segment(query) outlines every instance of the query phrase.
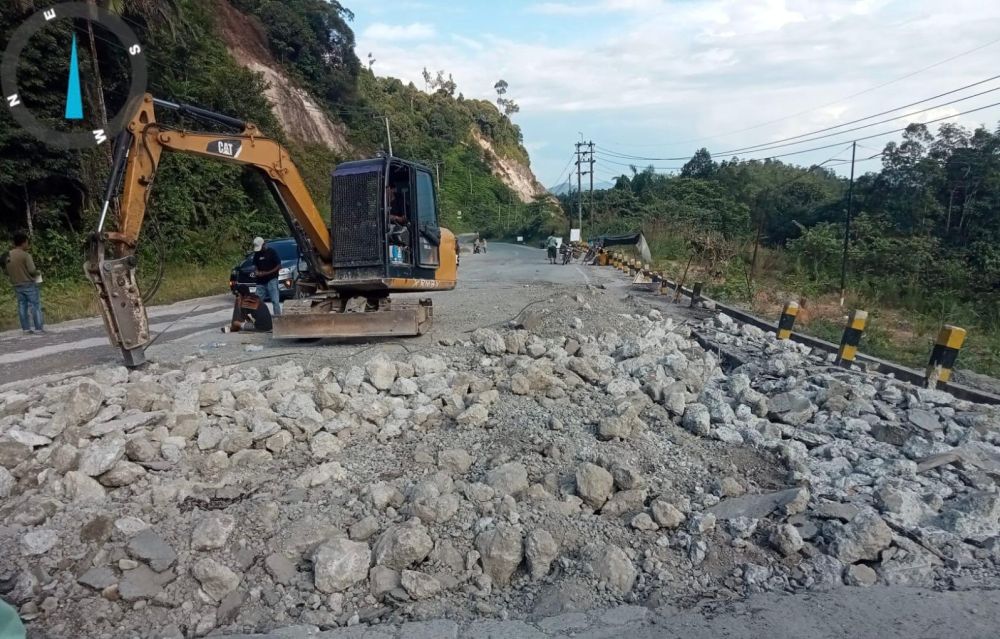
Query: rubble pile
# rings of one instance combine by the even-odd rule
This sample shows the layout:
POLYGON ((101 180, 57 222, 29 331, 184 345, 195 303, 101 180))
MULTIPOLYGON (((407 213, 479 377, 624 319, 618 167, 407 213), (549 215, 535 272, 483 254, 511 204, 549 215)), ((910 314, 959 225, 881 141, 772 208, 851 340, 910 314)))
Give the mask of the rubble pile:
POLYGON ((998 586, 1000 554, 1000 424, 995 410, 873 374, 830 368, 825 357, 719 315, 699 325, 680 325, 656 311, 635 315, 593 309, 582 299, 577 318, 548 316, 525 330, 487 328, 407 357, 376 356, 362 365, 308 371, 300 361, 221 366, 196 358, 181 368, 131 371, 113 366, 46 386, 0 393, 0 596, 16 605, 25 621, 53 637, 186 637, 305 624, 326 627, 441 617, 535 618, 603 605, 879 584, 904 584, 957 588, 998 586), (692 331, 717 344, 757 354, 750 362, 724 372, 717 354, 700 346, 692 331))

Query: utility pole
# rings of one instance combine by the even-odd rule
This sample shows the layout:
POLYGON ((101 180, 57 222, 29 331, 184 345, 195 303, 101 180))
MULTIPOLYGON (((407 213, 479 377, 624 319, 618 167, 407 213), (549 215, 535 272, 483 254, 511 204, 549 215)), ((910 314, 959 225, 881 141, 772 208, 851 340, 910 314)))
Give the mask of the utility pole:
POLYGON ((583 203, 582 180, 582 175, 589 175, 590 183, 590 209, 592 215, 593 203, 593 180, 595 159, 594 158, 594 142, 582 142, 575 143, 577 160, 576 159, 578 184, 577 202, 578 220, 578 228, 580 231, 582 240, 582 217, 583 203), (589 165, 588 170, 583 170, 584 164, 589 165))
MULTIPOLYGON (((594 223, 594 166, 595 162, 594 155, 594 144, 591 140, 588 144, 589 148, 589 172, 590 182, 589 205, 588 213, 592 223, 594 223)), ((583 240, 582 231, 582 224, 581 227, 581 241, 583 240)))
POLYGON ((582 228, 582 177, 581 170, 582 160, 581 162, 582 155, 581 148, 583 145, 582 141, 575 144, 576 152, 576 161, 578 184, 577 200, 578 220, 578 228, 582 228))
POLYGON ((856 141, 852 145, 852 156, 850 182, 845 223, 843 248, 841 280, 841 288, 840 307, 844 306, 846 294, 846 284, 848 261, 848 254, 850 231, 852 215, 854 181, 855 167, 856 141))

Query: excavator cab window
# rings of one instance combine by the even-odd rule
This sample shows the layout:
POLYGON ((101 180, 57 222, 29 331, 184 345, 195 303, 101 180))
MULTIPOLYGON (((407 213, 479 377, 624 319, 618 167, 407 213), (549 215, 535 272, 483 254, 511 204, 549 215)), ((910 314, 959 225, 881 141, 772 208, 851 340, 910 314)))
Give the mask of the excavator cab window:
POLYGON ((386 189, 386 211, 388 219, 388 245, 390 262, 395 265, 413 265, 413 223, 412 172, 409 166, 393 163, 389 167, 386 189))
POLYGON ((440 255, 439 251, 440 239, 440 229, 438 223, 433 179, 428 171, 417 168, 415 172, 417 221, 417 249, 418 265, 422 267, 436 267, 440 265, 440 255))

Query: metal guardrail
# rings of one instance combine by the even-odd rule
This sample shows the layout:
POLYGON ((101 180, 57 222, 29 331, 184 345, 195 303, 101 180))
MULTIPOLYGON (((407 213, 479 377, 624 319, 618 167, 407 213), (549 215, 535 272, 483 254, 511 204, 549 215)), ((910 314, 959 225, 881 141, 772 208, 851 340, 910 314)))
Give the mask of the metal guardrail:
MULTIPOLYGON (((701 283, 697 283, 691 289, 670 280, 663 273, 651 271, 650 267, 616 253, 609 255, 608 264, 633 277, 640 276, 660 284, 660 295, 665 289, 675 293, 675 301, 678 293, 692 300, 692 305, 698 301, 707 301, 714 305, 715 309, 739 321, 752 325, 769 332, 778 332, 780 322, 771 322, 757 317, 743 310, 722 303, 704 296, 701 283)), ((927 387, 930 372, 911 368, 883 359, 858 353, 854 362, 864 364, 868 370, 892 375, 897 379, 916 386, 927 387)), ((949 381, 937 381, 933 387, 947 392, 960 399, 981 403, 1000 405, 1000 396, 992 393, 949 381)), ((789 339, 832 354, 839 354, 841 346, 816 337, 792 331, 789 339)))

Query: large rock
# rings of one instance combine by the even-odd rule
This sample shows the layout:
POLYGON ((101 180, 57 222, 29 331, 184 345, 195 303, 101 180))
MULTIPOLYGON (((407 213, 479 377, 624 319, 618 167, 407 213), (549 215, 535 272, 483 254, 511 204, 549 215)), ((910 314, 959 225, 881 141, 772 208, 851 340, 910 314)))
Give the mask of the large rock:
POLYGON ((203 591, 214 601, 220 602, 238 587, 240 582, 240 577, 227 567, 210 558, 202 558, 195 563, 191 571, 192 576, 200 583, 203 591))
POLYGON ((499 496, 510 495, 517 495, 528 489, 529 485, 527 471, 524 465, 518 462, 510 462, 492 469, 486 474, 486 482, 499 496))
POLYGON ((109 471, 125 454, 125 440, 118 437, 113 437, 92 442, 80 452, 80 472, 90 477, 96 477, 109 471))
POLYGON ((371 595, 380 601, 383 595, 401 587, 401 576, 399 572, 383 566, 374 566, 369 572, 369 584, 371 595))
POLYGON ((803 511, 807 506, 810 494, 807 488, 799 487, 770 493, 746 495, 727 499, 706 510, 713 514, 720 520, 730 520, 745 517, 751 519, 763 519, 776 510, 786 515, 793 515, 803 511))
POLYGON ((652 513, 654 519, 659 526, 666 528, 677 528, 685 519, 685 515, 672 504, 663 499, 656 499, 651 502, 650 506, 652 513))
POLYGON ((375 358, 366 363, 365 367, 367 380, 377 389, 387 391, 391 389, 397 376, 397 368, 395 363, 382 358, 375 358))
POLYGON ((616 546, 609 544, 596 552, 596 556, 591 563, 594 574, 599 580, 606 582, 611 589, 621 596, 628 594, 633 588, 637 573, 631 561, 624 551, 616 546))
POLYGON ((787 424, 797 426, 804 424, 811 419, 818 409, 801 391, 790 391, 785 393, 778 394, 771 398, 768 404, 769 414, 772 418, 787 424))
POLYGON ((98 413, 104 399, 104 394, 100 386, 92 381, 86 380, 79 384, 70 391, 51 420, 39 430, 38 434, 51 438, 55 438, 67 428, 71 428, 82 425, 95 417, 98 413))
POLYGON ((521 534, 517 529, 506 525, 498 525, 496 528, 482 532, 477 537, 475 543, 485 573, 490 576, 495 584, 503 586, 507 585, 523 558, 524 549, 521 534))
POLYGON ((141 531, 129 540, 126 547, 129 556, 144 561, 155 571, 162 572, 168 569, 177 559, 177 555, 171 546, 167 544, 165 540, 150 527, 141 531))
POLYGON ((193 550, 212 550, 224 547, 236 525, 235 517, 224 513, 212 512, 203 517, 194 527, 191 537, 191 545, 193 550))
POLYGON ((100 591, 119 582, 114 573, 110 568, 104 567, 93 567, 88 570, 78 577, 77 582, 95 590, 100 591))
POLYGON ((21 545, 22 553, 27 556, 36 556, 46 554, 55 547, 59 540, 58 532, 50 529, 39 529, 24 534, 21 539, 21 545))
POLYGON ((122 600, 130 602, 146 599, 152 599, 160 593, 166 585, 173 581, 177 577, 172 571, 156 572, 145 565, 140 565, 134 569, 125 571, 118 587, 118 593, 122 600))
POLYGON ((831 545, 831 554, 845 564, 851 564, 864 560, 875 560, 879 558, 879 554, 892 543, 892 531, 879 515, 870 511, 866 511, 857 515, 852 521, 845 525, 843 529, 831 545))
POLYGON ((524 551, 532 579, 538 580, 544 577, 548 572, 552 563, 558 556, 559 548, 557 543, 548 531, 541 529, 535 529, 528 534, 525 540, 524 551))
POLYGON ((368 575, 369 566, 371 562, 371 551, 366 543, 351 541, 347 539, 335 539, 322 544, 314 551, 312 558, 314 569, 314 581, 317 589, 325 593, 342 592, 354 584, 364 580, 368 575))
POLYGON ((708 408, 702 404, 698 403, 694 403, 686 406, 682 419, 682 426, 686 429, 694 434, 701 436, 708 436, 711 431, 711 416, 708 408))
POLYGON ((438 466, 440 469, 453 474, 465 474, 469 469, 475 460, 465 449, 447 449, 441 451, 438 455, 438 466))
POLYGON ((134 483, 146 476, 146 469, 138 464, 123 459, 118 461, 109 471, 100 476, 99 480, 102 485, 113 488, 126 486, 134 483))
POLYGON ((0 440, 0 466, 9 469, 13 469, 23 462, 31 458, 33 453, 31 447, 20 442, 12 440, 0 440))
POLYGON ((601 509, 601 514, 613 517, 618 517, 631 512, 637 512, 642 510, 646 495, 645 489, 632 489, 617 492, 610 497, 601 509))
POLYGON ((953 532, 960 537, 981 540, 1000 534, 1000 497, 996 493, 980 492, 973 492, 948 504, 947 508, 943 511, 939 519, 940 527, 953 532))
POLYGON ((103 487, 94 479, 78 471, 69 471, 64 477, 64 486, 67 498, 76 503, 95 502, 104 501, 107 496, 103 487))
POLYGON ((433 542, 424 525, 412 522, 391 527, 381 534, 373 547, 373 555, 375 564, 399 570, 408 568, 423 561, 430 553, 433 548, 433 542))
POLYGON ((492 355, 501 355, 506 353, 506 342, 495 330, 484 328, 476 330, 473 334, 473 342, 482 347, 485 353, 492 355))
POLYGON ((414 600, 420 600, 432 598, 438 594, 442 588, 440 581, 434 577, 422 572, 407 570, 403 570, 401 576, 401 585, 414 600))
POLYGON ((0 499, 4 499, 10 496, 16 486, 17 480, 6 468, 0 466, 0 499))
POLYGON ((597 431, 598 436, 601 440, 624 439, 631 437, 633 430, 633 420, 626 416, 609 416, 600 420, 597 431))
POLYGON ((489 419, 489 413, 487 407, 482 404, 475 404, 465 410, 457 416, 456 421, 460 425, 477 427, 486 424, 489 419))
POLYGON ((803 547, 804 543, 798 530, 795 526, 788 524, 782 524, 775 527, 770 536, 770 543, 785 556, 792 556, 797 554, 803 547))
POLYGON ((577 468, 576 475, 577 493, 589 505, 596 510, 601 508, 611 494, 613 487, 613 477, 606 469, 591 463, 583 463, 577 468))

